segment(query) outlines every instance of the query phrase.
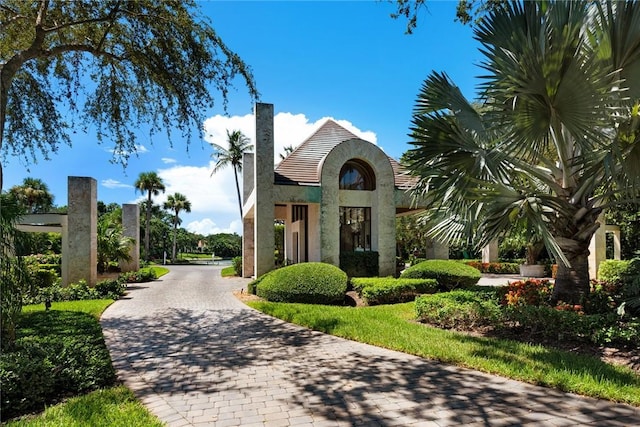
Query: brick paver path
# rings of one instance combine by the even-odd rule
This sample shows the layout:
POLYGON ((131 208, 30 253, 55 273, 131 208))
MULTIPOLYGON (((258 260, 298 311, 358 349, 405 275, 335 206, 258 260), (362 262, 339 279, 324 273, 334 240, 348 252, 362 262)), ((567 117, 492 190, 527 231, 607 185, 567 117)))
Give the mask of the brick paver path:
POLYGON ((248 308, 232 295, 232 290, 243 288, 247 280, 221 278, 218 266, 171 266, 172 272, 155 282, 132 286, 128 296, 109 307, 101 318, 106 340, 119 376, 151 411, 170 426, 438 426, 457 425, 480 426, 541 425, 562 426, 640 426, 640 409, 577 396, 431 361, 310 331, 272 318, 248 308))

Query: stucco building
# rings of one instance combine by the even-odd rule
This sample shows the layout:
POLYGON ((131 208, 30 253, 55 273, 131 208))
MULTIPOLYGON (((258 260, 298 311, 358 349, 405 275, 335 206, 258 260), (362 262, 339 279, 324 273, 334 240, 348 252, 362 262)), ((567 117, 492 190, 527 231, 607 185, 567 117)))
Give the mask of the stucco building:
MULTIPOLYGON (((245 154, 243 165, 243 276, 258 277, 274 268, 274 220, 282 220, 285 225, 285 258, 292 263, 319 261, 339 266, 340 254, 346 251, 374 251, 378 253, 379 276, 395 275, 396 244, 395 227, 396 215, 414 210, 407 190, 410 185, 410 178, 404 174, 399 163, 388 156, 375 144, 361 139, 333 121, 328 120, 279 164, 274 167, 274 147, 273 104, 257 104, 255 110, 256 126, 255 153, 245 154)), ((446 246, 432 256, 448 258, 446 246)))

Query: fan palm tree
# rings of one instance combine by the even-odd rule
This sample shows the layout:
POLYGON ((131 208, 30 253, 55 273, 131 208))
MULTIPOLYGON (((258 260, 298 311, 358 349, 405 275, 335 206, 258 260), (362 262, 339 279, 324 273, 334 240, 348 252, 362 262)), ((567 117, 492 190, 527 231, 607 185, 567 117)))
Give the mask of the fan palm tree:
POLYGON ((598 218, 603 210, 625 201, 637 201, 640 185, 640 1, 616 2, 527 2, 511 3, 490 13, 474 30, 476 39, 482 44, 483 61, 482 108, 472 105, 445 74, 433 72, 425 81, 415 104, 411 133, 413 147, 404 156, 405 164, 417 180, 413 196, 425 198, 432 206, 426 215, 433 225, 432 234, 444 240, 466 237, 472 230, 477 230, 477 244, 482 246, 516 228, 525 226, 541 239, 560 264, 552 299, 578 304, 589 291, 588 253, 590 240, 599 226, 598 218))
POLYGON ((164 208, 173 211, 173 233, 172 256, 172 261, 176 261, 176 248, 177 228, 181 221, 178 214, 182 211, 191 212, 191 204, 186 197, 186 196, 180 193, 176 193, 168 196, 167 200, 164 204, 164 208))
POLYGON ((145 260, 149 262, 150 256, 150 252, 149 248, 150 244, 150 224, 152 201, 152 196, 156 196, 160 194, 160 192, 164 193, 165 187, 161 179, 156 172, 142 172, 134 184, 135 188, 142 193, 146 192, 148 197, 146 207, 145 235, 145 239, 144 243, 145 247, 145 260))
POLYGON ((29 214, 38 213, 44 213, 48 212, 52 209, 54 197, 49 191, 48 187, 42 180, 34 178, 28 177, 23 180, 22 185, 12 187, 9 191, 11 193, 15 196, 25 213, 29 214))
POLYGON ((215 151, 212 157, 215 156, 216 164, 212 172, 212 175, 222 169, 230 165, 233 168, 237 193, 240 215, 242 218, 242 200, 240 192, 238 175, 242 170, 242 158, 244 153, 253 150, 253 146, 250 142, 250 139, 243 134, 240 130, 235 130, 231 132, 227 131, 227 137, 228 149, 214 143, 212 145, 215 151))

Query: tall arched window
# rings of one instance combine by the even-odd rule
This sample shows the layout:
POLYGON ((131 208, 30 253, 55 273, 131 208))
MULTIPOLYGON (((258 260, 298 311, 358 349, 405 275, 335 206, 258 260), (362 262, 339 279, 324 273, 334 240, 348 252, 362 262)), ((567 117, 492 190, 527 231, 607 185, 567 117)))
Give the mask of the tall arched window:
POLYGON ((374 172, 366 162, 356 159, 351 159, 344 164, 340 172, 339 183, 339 189, 344 190, 375 190, 376 185, 374 172))

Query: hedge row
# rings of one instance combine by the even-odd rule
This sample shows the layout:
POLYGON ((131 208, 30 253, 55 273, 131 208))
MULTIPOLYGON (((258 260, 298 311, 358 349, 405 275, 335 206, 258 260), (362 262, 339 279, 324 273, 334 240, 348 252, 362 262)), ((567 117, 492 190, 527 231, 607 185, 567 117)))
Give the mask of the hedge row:
POLYGON ((493 262, 487 263, 476 261, 465 261, 464 264, 473 267, 477 269, 482 273, 499 274, 519 274, 520 270, 520 264, 516 263, 506 262, 493 262))
POLYGON ((413 301, 417 295, 434 293, 439 288, 436 279, 406 279, 384 278, 352 278, 351 283, 355 291, 370 305, 399 303, 413 301))

